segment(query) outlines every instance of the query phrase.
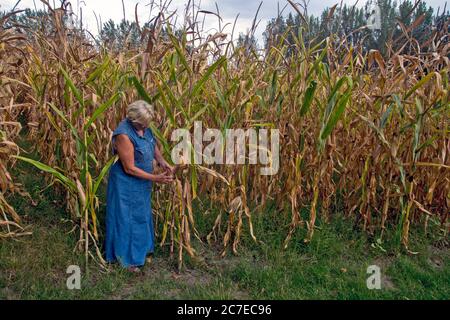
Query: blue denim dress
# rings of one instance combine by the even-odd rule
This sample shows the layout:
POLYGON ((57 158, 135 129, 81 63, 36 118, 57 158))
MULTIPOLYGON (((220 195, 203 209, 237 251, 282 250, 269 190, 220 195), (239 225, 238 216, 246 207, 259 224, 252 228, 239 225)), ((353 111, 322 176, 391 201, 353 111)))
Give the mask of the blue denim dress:
MULTIPOLYGON (((106 261, 111 262, 119 261, 124 267, 144 265, 147 254, 154 251, 154 232, 151 202, 152 182, 129 175, 124 171, 121 161, 119 160, 110 168, 107 191, 106 236, 105 244, 106 254, 106 261)), ((130 120, 124 119, 113 133, 113 149, 116 136, 122 134, 127 135, 134 147, 134 156, 135 166, 149 173, 153 172, 153 164, 155 145, 155 139, 150 129, 145 129, 145 134, 141 137, 133 126, 130 120)), ((116 155, 116 150, 112 151, 116 155)))

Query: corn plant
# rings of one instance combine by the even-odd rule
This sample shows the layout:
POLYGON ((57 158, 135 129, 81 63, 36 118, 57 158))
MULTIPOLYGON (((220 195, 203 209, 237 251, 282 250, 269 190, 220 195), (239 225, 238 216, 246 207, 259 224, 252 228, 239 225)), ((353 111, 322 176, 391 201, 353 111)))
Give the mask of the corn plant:
MULTIPOLYGON (((204 37, 194 8, 190 26, 180 30, 175 30, 172 16, 163 10, 148 28, 140 28, 142 47, 125 47, 121 49, 89 45, 81 32, 67 30, 61 21, 65 10, 52 10, 49 19, 54 28, 49 37, 43 30, 34 30, 25 40, 24 60, 0 79, 10 88, 3 93, 2 105, 20 96, 19 110, 26 116, 29 133, 27 137, 41 157, 40 162, 22 158, 49 173, 59 184, 55 189, 67 194, 68 209, 80 224, 80 244, 89 256, 89 244, 95 245, 100 236, 97 223, 98 189, 110 163, 110 133, 125 115, 126 106, 138 97, 154 104, 158 115, 151 127, 168 159, 173 146, 170 138, 172 131, 179 128, 192 129, 195 121, 202 121, 204 127, 226 130, 233 128, 277 128, 280 133, 280 168, 275 176, 260 176, 259 165, 214 165, 207 167, 187 163, 180 170, 173 185, 156 188, 154 194, 155 218, 162 231, 158 235, 161 245, 169 245, 181 268, 184 254, 196 255, 194 239, 222 242, 221 255, 237 253, 243 232, 248 232, 254 241, 263 241, 264 236, 252 227, 254 214, 263 214, 268 204, 281 215, 288 229, 284 244, 286 248, 299 229, 304 229, 306 244, 318 235, 314 232, 318 223, 332 223, 336 216, 351 219, 356 226, 381 241, 388 229, 393 229, 399 245, 409 251, 409 237, 413 224, 423 226, 425 232, 437 232, 444 237, 448 235, 450 145, 448 124, 449 110, 448 88, 449 72, 448 47, 436 30, 426 49, 414 42, 409 29, 404 29, 404 46, 388 50, 385 56, 375 50, 367 52, 363 43, 350 43, 346 37, 331 36, 323 40, 304 41, 305 27, 296 34, 288 28, 262 55, 247 46, 239 47, 225 38, 221 27, 215 35, 204 37), (195 209, 204 196, 219 210, 208 235, 199 235, 194 223, 198 214, 195 209)), ((13 112, 7 121, 18 122, 19 112, 13 112)), ((12 65, 1 60, 1 67, 12 65)))
MULTIPOLYGON (((99 239, 97 211, 99 206, 98 191, 103 179, 116 159, 116 157, 111 157, 103 167, 98 175, 94 178, 95 170, 98 166, 97 157, 91 152, 93 141, 97 135, 95 123, 121 96, 120 92, 115 94, 106 101, 102 103, 88 116, 87 111, 93 102, 84 98, 82 93, 75 85, 65 70, 60 68, 66 82, 66 90, 64 94, 67 99, 72 96, 77 100, 79 107, 72 120, 68 118, 61 110, 51 103, 48 105, 62 122, 60 126, 49 113, 49 119, 55 130, 61 134, 61 139, 64 131, 70 133, 76 147, 76 158, 75 165, 70 167, 70 171, 51 166, 29 158, 18 156, 16 158, 31 164, 39 169, 52 175, 54 179, 62 185, 67 192, 68 207, 73 214, 73 219, 79 220, 80 226, 80 238, 78 244, 79 248, 84 248, 86 263, 87 265, 90 256, 95 259, 89 249, 89 244, 92 243, 97 254, 97 259, 105 266, 105 262, 97 244, 99 239), (81 126, 76 125, 81 122, 81 126)), ((93 79, 92 74, 87 80, 93 79)))

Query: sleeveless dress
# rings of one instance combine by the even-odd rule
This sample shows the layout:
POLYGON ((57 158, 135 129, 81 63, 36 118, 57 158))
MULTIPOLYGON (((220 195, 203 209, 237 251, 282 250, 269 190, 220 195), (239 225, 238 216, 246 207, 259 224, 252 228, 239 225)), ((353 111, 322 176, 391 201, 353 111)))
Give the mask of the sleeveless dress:
MULTIPOLYGON (((154 252, 154 230, 151 203, 152 182, 129 175, 124 171, 121 161, 119 160, 110 168, 107 190, 106 237, 105 243, 106 261, 111 262, 119 261, 124 267, 144 265, 147 254, 154 252)), ((153 164, 155 145, 155 139, 150 129, 146 129, 143 137, 139 135, 129 119, 125 119, 119 124, 112 137, 113 153, 116 154, 114 143, 116 136, 120 134, 126 134, 134 146, 134 156, 135 166, 149 173, 153 172, 153 164)))

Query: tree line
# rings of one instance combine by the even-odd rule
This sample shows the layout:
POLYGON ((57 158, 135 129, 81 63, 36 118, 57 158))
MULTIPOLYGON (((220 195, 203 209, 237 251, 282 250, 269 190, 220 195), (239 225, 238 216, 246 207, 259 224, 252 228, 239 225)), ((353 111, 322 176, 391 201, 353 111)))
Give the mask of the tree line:
MULTIPOLYGON (((404 42, 398 40, 407 35, 415 39, 425 48, 436 30, 444 31, 439 34, 450 34, 450 15, 445 3, 443 8, 434 9, 424 1, 412 0, 397 1, 393 0, 369 0, 362 6, 339 4, 327 8, 318 16, 308 15, 306 10, 294 14, 290 13, 286 16, 278 15, 267 22, 263 36, 263 44, 259 44, 253 34, 239 34, 237 46, 245 46, 249 49, 266 50, 275 45, 288 45, 287 55, 295 54, 294 40, 300 33, 305 44, 315 45, 333 34, 346 41, 353 46, 360 45, 366 52, 374 48, 384 54, 390 48, 394 50, 399 49, 404 42)), ((122 19, 119 23, 109 20, 104 23, 99 23, 97 36, 90 35, 97 43, 110 49, 139 48, 142 43, 146 43, 144 38, 150 36, 151 32, 146 33, 143 38, 142 29, 151 31, 154 24, 151 20, 140 26, 134 21, 122 19)), ((51 35, 53 27, 45 17, 48 11, 27 9, 8 20, 10 25, 22 27, 25 33, 29 30, 43 29, 51 35)), ((82 21, 74 24, 72 15, 65 15, 66 23, 82 30, 82 21)), ((6 15, 8 12, 0 12, 0 17, 6 15)), ((181 30, 172 30, 177 34, 181 34, 181 30)), ((448 36, 441 41, 449 42, 448 36)), ((62 6, 67 2, 63 1, 62 6)))
MULTIPOLYGON (((402 38, 407 33, 421 44, 426 44, 430 39, 431 34, 438 29, 447 29, 447 35, 450 31, 449 26, 450 16, 445 4, 443 8, 434 9, 424 1, 416 1, 406 0, 402 1, 388 0, 369 0, 363 6, 349 5, 338 5, 324 9, 320 16, 296 14, 289 13, 286 17, 279 16, 270 20, 267 24, 264 34, 264 48, 267 49, 276 43, 293 44, 294 36, 300 33, 306 44, 319 42, 333 34, 353 45, 361 45, 364 50, 376 49, 384 54, 390 44, 395 51, 403 42, 395 40, 402 38)), ((449 41, 448 36, 443 41, 449 41)))

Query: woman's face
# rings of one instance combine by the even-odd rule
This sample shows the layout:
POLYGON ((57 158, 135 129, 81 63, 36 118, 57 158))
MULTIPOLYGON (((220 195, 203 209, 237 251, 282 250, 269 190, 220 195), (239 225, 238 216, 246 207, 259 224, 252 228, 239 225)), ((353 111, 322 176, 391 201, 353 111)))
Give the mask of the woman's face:
POLYGON ((137 130, 141 131, 145 130, 148 126, 146 126, 140 123, 133 123, 133 125, 137 130))

